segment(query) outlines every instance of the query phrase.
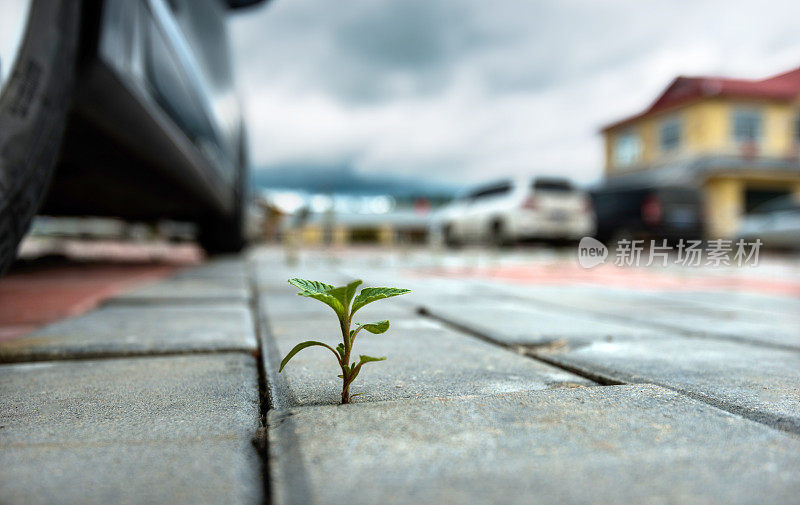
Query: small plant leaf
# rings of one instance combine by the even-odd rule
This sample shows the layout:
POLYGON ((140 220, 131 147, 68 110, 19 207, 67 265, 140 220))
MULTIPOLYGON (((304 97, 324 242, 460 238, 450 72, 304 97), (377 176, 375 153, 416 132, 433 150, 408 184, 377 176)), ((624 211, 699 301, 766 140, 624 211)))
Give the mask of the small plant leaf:
POLYGON ((360 361, 359 360, 359 365, 363 365, 364 363, 378 361, 382 361, 387 359, 387 357, 373 357, 365 355, 359 355, 360 361))
POLYGON ((351 378, 350 377, 351 383, 358 375, 362 367, 365 363, 377 361, 382 361, 388 359, 385 357, 373 357, 365 355, 359 355, 360 359, 358 365, 354 362, 353 364, 351 378))
POLYGON ((346 309, 340 300, 330 292, 336 289, 334 286, 317 281, 312 281, 296 278, 288 280, 289 283, 302 290, 298 295, 313 298, 323 302, 332 308, 340 319, 344 318, 346 309))
POLYGON ((372 323, 368 323, 364 324, 356 323, 367 331, 374 334, 380 334, 386 332, 390 326, 390 322, 387 320, 383 320, 372 323))
POLYGON ((361 280, 357 280, 350 283, 345 286, 334 287, 324 292, 336 298, 342 305, 343 309, 348 309, 358 287, 362 282, 361 280))
POLYGON ((346 300, 346 296, 347 286, 341 286, 339 287, 335 287, 326 293, 330 295, 337 299, 341 303, 343 307, 347 306, 348 304, 346 300))
POLYGON ((315 346, 319 346, 327 348, 336 354, 333 348, 324 343, 316 341, 306 341, 296 345, 284 358, 280 363, 279 374, 285 366, 289 361, 289 360, 302 350, 308 347, 315 346))
POLYGON ((288 280, 289 283, 303 291, 307 291, 313 293, 319 293, 321 294, 334 289, 334 286, 317 281, 313 281, 296 278, 293 278, 288 280))
POLYGON ((349 385, 355 380, 364 364, 371 362, 387 360, 387 357, 375 357, 360 354, 358 362, 354 361, 348 365, 345 358, 349 358, 356 335, 362 330, 375 334, 382 334, 389 330, 390 324, 387 319, 369 323, 356 323, 357 327, 351 330, 352 315, 363 306, 378 300, 410 293, 408 289, 382 287, 370 288, 363 288, 359 294, 355 293, 362 284, 362 280, 355 280, 343 286, 335 286, 317 281, 295 278, 291 278, 288 282, 300 290, 298 295, 316 299, 331 307, 337 314, 343 339, 335 348, 318 341, 307 341, 296 345, 280 362, 279 373, 296 354, 307 347, 316 346, 325 347, 333 353, 342 371, 337 377, 342 379, 342 403, 348 403, 351 398, 358 395, 349 395, 349 385))
POLYGON ((398 288, 377 287, 375 288, 363 288, 359 294, 355 297, 351 312, 353 314, 362 307, 372 302, 382 299, 405 294, 410 292, 410 290, 398 288))
POLYGON ((346 285, 346 300, 345 305, 349 307, 350 303, 353 299, 355 295, 357 288, 362 284, 362 280, 356 280, 346 285))

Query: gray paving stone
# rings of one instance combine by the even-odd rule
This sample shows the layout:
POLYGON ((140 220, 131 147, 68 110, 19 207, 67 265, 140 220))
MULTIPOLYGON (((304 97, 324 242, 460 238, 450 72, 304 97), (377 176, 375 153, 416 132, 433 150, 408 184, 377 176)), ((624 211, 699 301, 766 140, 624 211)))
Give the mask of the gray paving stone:
POLYGON ((560 354, 549 354, 547 359, 560 364, 602 375, 625 382, 650 382, 677 389, 725 409, 788 431, 800 432, 800 355, 796 352, 765 348, 730 342, 696 339, 674 338, 650 341, 601 342, 560 354))
POLYGON ((412 288, 413 294, 399 300, 400 303, 424 309, 428 314, 490 337, 494 340, 505 344, 579 346, 594 341, 609 341, 625 339, 660 338, 671 333, 639 324, 599 317, 585 311, 545 307, 534 301, 522 299, 511 290, 505 291, 504 287, 489 289, 480 284, 449 279, 401 279, 399 283, 412 288))
POLYGON ((518 298, 522 297, 545 306, 610 316, 617 321, 646 325, 663 330, 672 330, 688 335, 712 337, 735 341, 759 343, 775 347, 800 350, 800 311, 792 311, 793 301, 772 304, 773 308, 782 307, 779 314, 756 310, 741 308, 741 295, 721 292, 701 297, 705 302, 696 300, 695 296, 678 293, 656 296, 638 291, 591 287, 569 288, 516 288, 500 286, 493 289, 503 290, 518 298))
POLYGON ((148 304, 171 303, 211 303, 246 302, 250 299, 249 289, 242 280, 234 278, 212 278, 176 277, 156 282, 135 290, 121 294, 108 300, 107 304, 148 304))
POLYGON ((335 504, 502 503, 506 504, 595 503, 689 503, 778 504, 795 502, 800 492, 800 441, 788 435, 719 410, 672 391, 648 384, 523 392, 483 396, 396 401, 338 406, 305 407, 269 413, 270 467, 274 504, 335 504))
POLYGON ((175 274, 174 278, 201 279, 233 279, 245 283, 247 276, 247 260, 238 255, 234 256, 211 260, 199 266, 184 269, 175 274))
POLYGON ((752 311, 779 316, 797 316, 800 312, 800 298, 738 291, 728 291, 721 293, 717 291, 679 291, 675 292, 662 292, 650 294, 653 298, 672 301, 676 301, 720 308, 734 309, 748 312, 752 311))
POLYGON ((0 501, 5 504, 70 503, 81 504, 136 503, 261 503, 263 486, 257 456, 250 442, 259 424, 257 373, 253 357, 243 354, 192 355, 188 356, 15 364, 0 366, 0 501))
MULTIPOLYGON (((374 303, 358 313, 355 321, 366 322, 388 318, 393 325, 387 334, 375 335, 362 332, 357 339, 354 355, 388 356, 387 361, 367 364, 351 387, 351 393, 363 393, 353 401, 366 402, 402 398, 439 397, 587 385, 592 383, 583 378, 487 343, 456 333, 429 319, 417 316, 409 309, 386 300, 374 303)), ((273 401, 278 407, 339 403, 341 394, 340 370, 332 352, 320 347, 307 348, 296 355, 279 376, 277 372, 279 361, 298 343, 305 340, 320 340, 334 346, 341 339, 337 321, 331 310, 318 302, 300 297, 291 297, 299 304, 314 304, 319 306, 317 316, 271 311, 265 303, 260 310, 267 315, 270 343, 264 346, 268 355, 268 374, 278 390, 273 401)))
MULTIPOLYGON (((427 307, 441 309, 456 297, 473 306, 523 303, 546 312, 561 312, 580 319, 592 318, 601 323, 597 326, 614 325, 618 334, 636 338, 641 334, 637 330, 625 331, 626 326, 640 329, 643 333, 654 332, 660 335, 674 333, 743 342, 761 343, 772 347, 800 350, 800 300, 795 298, 730 291, 659 291, 590 285, 564 286, 526 286, 493 281, 443 278, 419 278, 406 272, 377 269, 365 272, 369 277, 385 280, 393 277, 415 291, 416 300, 427 307)), ((503 339, 517 340, 523 332, 512 329, 502 334, 503 339)), ((548 317, 542 319, 542 327, 548 327, 548 317)), ((345 271, 352 274, 356 269, 350 265, 345 271)), ((573 335, 580 340, 586 340, 580 335, 573 335)))
POLYGON ((559 347, 574 347, 597 341, 608 341, 661 338, 670 333, 663 330, 655 330, 642 325, 604 320, 583 312, 547 309, 522 301, 495 301, 488 303, 473 298, 436 303, 426 303, 423 307, 427 314, 486 336, 490 336, 493 340, 507 344, 538 345, 553 345, 559 347))
POLYGON ((136 355, 208 351, 237 351, 254 352, 257 346, 251 314, 247 305, 239 304, 201 306, 176 305, 170 306, 112 306, 102 307, 85 315, 56 323, 26 336, 0 343, 0 362, 12 362, 136 355))

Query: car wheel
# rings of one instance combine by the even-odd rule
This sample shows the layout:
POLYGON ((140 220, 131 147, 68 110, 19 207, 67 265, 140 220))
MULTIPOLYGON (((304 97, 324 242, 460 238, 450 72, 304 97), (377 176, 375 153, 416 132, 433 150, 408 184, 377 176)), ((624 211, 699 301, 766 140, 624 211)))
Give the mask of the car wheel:
POLYGON ((502 221, 494 221, 491 226, 489 233, 490 240, 492 245, 496 247, 505 247, 510 245, 511 241, 509 236, 502 221))
POLYGON ((204 222, 200 223, 200 227, 198 241, 203 249, 210 255, 241 252, 245 245, 243 211, 238 211, 230 216, 223 216, 212 218, 207 218, 204 222))
POLYGON ((446 246, 452 248, 456 248, 460 246, 460 243, 456 237, 452 227, 452 225, 446 225, 444 229, 444 239, 446 246))
POLYGON ((51 179, 63 132, 74 78, 78 42, 79 2, 68 0, 32 0, 28 2, 12 3, 0 7, 0 15, 6 16, 11 5, 22 8, 15 11, 11 25, 16 26, 12 43, 0 42, 0 151, 0 273, 4 272, 13 261, 19 242, 27 231, 33 217, 39 209, 51 179))
POLYGON ((239 161, 236 180, 233 190, 234 194, 234 209, 232 214, 210 216, 198 223, 199 227, 198 234, 198 241, 202 248, 210 255, 240 252, 246 245, 245 229, 246 199, 248 184, 248 165, 244 141, 240 147, 239 161))

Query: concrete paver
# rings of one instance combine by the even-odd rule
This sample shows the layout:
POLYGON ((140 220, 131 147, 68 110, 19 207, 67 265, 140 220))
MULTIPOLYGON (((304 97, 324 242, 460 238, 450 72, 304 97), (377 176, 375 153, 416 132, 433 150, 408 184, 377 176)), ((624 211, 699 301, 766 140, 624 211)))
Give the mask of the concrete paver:
POLYGON ((124 293, 110 300, 110 303, 150 303, 181 302, 188 303, 211 302, 248 301, 250 296, 245 260, 237 257, 228 257, 208 262, 198 267, 182 270, 169 279, 156 283, 150 284, 139 289, 124 293))
MULTIPOLYGON (((615 320, 596 316, 585 310, 561 309, 545 306, 534 301, 522 299, 509 287, 504 286, 487 288, 485 283, 467 282, 451 279, 421 279, 412 277, 399 280, 402 285, 411 287, 413 295, 399 300, 399 303, 422 309, 429 315, 460 326, 469 331, 491 336, 492 340, 505 344, 517 344, 534 346, 551 344, 573 346, 578 346, 595 341, 605 341, 658 338, 668 336, 670 332, 652 328, 636 323, 615 320)), ((385 272, 376 272, 373 276, 385 282, 389 279, 385 272)))
POLYGON ((183 269, 175 273, 173 278, 178 279, 234 279, 246 283, 248 278, 248 274, 246 262, 242 257, 235 255, 234 256, 217 258, 213 260, 196 267, 183 269))
POLYGON ((12 362, 153 354, 211 351, 235 351, 254 352, 257 346, 251 314, 247 305, 230 303, 199 307, 190 305, 156 306, 107 306, 79 317, 59 322, 20 338, 0 343, 0 362, 12 362))
MULTIPOLYGON (((388 318, 392 325, 388 333, 377 335, 361 332, 356 342, 354 355, 387 356, 387 361, 367 364, 351 387, 352 393, 364 393, 353 400, 363 402, 402 398, 437 397, 577 386, 593 384, 586 379, 487 343, 466 337, 431 320, 417 316, 410 310, 388 301, 377 302, 358 313, 357 321, 367 322, 388 318)), ((293 317, 291 313, 271 311, 267 302, 262 309, 267 315, 270 336, 274 344, 268 372, 273 382, 285 382, 284 394, 289 398, 274 400, 286 406, 339 403, 341 393, 341 380, 336 377, 340 372, 332 352, 320 347, 308 348, 295 355, 280 375, 276 374, 279 361, 297 344, 304 340, 320 340, 334 346, 341 339, 335 315, 328 308, 313 300, 295 297, 302 303, 319 305, 315 317, 302 312, 293 317)))
POLYGON ((537 346, 551 344, 574 347, 597 341, 612 341, 634 339, 648 339, 664 337, 669 332, 656 330, 639 325, 600 319, 584 312, 560 310, 550 310, 522 301, 499 301, 489 304, 477 303, 473 300, 456 300, 440 303, 426 303, 422 306, 427 314, 458 325, 484 335, 491 335, 492 339, 505 344, 516 344, 537 346))
POLYGON ((691 292, 655 296, 639 291, 590 287, 550 288, 521 288, 498 285, 495 289, 506 291, 519 299, 521 297, 544 307, 558 308, 610 316, 616 321, 665 330, 670 330, 684 334, 745 342, 752 342, 779 348, 800 350, 800 311, 800 307, 791 299, 773 303, 770 311, 743 308, 740 296, 722 292, 699 297, 691 292))
POLYGON ((800 404, 797 400, 800 395, 800 354, 792 351, 756 347, 752 345, 702 339, 673 338, 654 341, 601 342, 563 353, 548 354, 547 358, 551 361, 625 382, 655 383, 680 390, 710 403, 778 428, 800 433, 800 404))
POLYGON ((10 504, 63 503, 257 503, 263 494, 259 460, 250 442, 259 424, 257 372, 254 358, 245 354, 206 355, 0 365, 0 480, 0 501, 10 504))
POLYGON ((701 293, 690 291, 656 293, 640 290, 591 286, 523 286, 494 282, 465 282, 458 279, 435 279, 431 281, 411 278, 400 281, 417 287, 415 301, 435 314, 451 319, 455 315, 485 329, 488 325, 502 328, 497 335, 503 340, 534 344, 549 340, 548 336, 561 332, 567 340, 586 342, 610 336, 617 339, 637 338, 675 334, 723 339, 732 341, 760 343, 772 347, 800 350, 800 300, 789 298, 731 292, 701 293), (522 312, 539 313, 538 323, 528 325, 522 312), (596 333, 587 335, 586 328, 596 328, 596 333), (502 314, 492 318, 495 308, 502 314), (493 325, 494 320, 503 321, 503 325, 493 325), (469 306, 473 310, 457 310, 469 306))
POLYGON ((485 279, 429 278, 375 252, 319 261, 302 256, 293 267, 272 251, 257 251, 247 263, 235 256, 179 272, 172 278, 120 297, 95 312, 47 328, 0 350, 0 361, 54 360, 0 365, 0 503, 260 503, 263 499, 262 463, 250 442, 259 426, 258 349, 252 318, 257 316, 273 410, 269 414, 269 479, 275 503, 728 503, 790 503, 800 494, 800 412, 797 407, 800 361, 795 346, 795 300, 773 296, 708 296, 698 292, 651 292, 623 288, 518 286, 485 279), (328 349, 306 348, 278 375, 278 361, 300 340, 339 341, 339 330, 331 310, 315 300, 299 297, 285 279, 296 276, 341 284, 354 273, 370 284, 412 288, 413 294, 372 304, 359 313, 355 321, 392 320, 388 335, 360 334, 355 353, 389 357, 385 362, 367 364, 352 388, 355 403, 341 407, 339 370, 328 349), (501 345, 490 344, 416 312, 420 305, 501 345), (563 369, 632 385, 602 386, 563 369), (535 359, 502 348, 506 344, 524 344, 535 359), (250 283, 256 286, 257 313, 251 316, 250 283), (564 340, 568 345, 541 345, 564 340))
POLYGON ((274 504, 295 504, 518 503, 785 503, 795 501, 800 491, 800 440, 657 386, 633 385, 535 391, 456 398, 394 401, 340 406, 305 407, 269 413, 270 467, 274 504))
POLYGON ((172 303, 234 302, 241 301, 246 302, 249 298, 249 292, 246 286, 238 279, 173 278, 168 280, 158 282, 139 289, 124 293, 108 300, 107 304, 139 304, 172 303))
POLYGON ((764 294, 735 291, 728 291, 724 293, 709 291, 681 291, 677 292, 668 292, 650 293, 649 296, 656 300, 677 301, 704 306, 742 311, 746 313, 754 312, 776 316, 785 317, 797 316, 800 312, 800 298, 784 296, 772 296, 764 294))

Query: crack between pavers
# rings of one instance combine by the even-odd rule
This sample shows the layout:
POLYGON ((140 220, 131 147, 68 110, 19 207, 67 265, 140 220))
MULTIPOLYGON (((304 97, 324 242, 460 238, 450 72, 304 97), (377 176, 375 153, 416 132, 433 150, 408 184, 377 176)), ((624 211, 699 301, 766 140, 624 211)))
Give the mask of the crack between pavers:
POLYGON ((134 359, 157 357, 225 354, 242 354, 255 355, 259 351, 251 349, 244 349, 240 347, 222 347, 211 349, 189 349, 126 351, 120 351, 89 353, 80 353, 65 355, 37 354, 0 358, 0 366, 5 365, 48 362, 100 360, 113 359, 123 359, 127 358, 134 359))
MULTIPOLYGON (((614 372, 614 376, 628 384, 653 384, 676 392, 711 406, 727 413, 743 419, 761 424, 773 429, 793 434, 800 434, 800 423, 792 417, 765 412, 732 403, 725 400, 649 378, 622 372, 614 372)), ((586 370, 576 365, 575 369, 586 370)), ((553 361, 559 362, 556 356, 553 361)), ((609 375, 601 371, 597 373, 609 375)))
POLYGON ((554 355, 550 356, 534 353, 535 346, 517 346, 500 341, 476 329, 440 315, 432 313, 425 307, 417 307, 417 313, 438 321, 456 330, 491 344, 519 353, 536 360, 591 380, 601 385, 653 384, 679 393, 727 413, 751 422, 755 422, 776 430, 794 434, 800 434, 800 423, 791 417, 759 411, 700 393, 647 378, 640 378, 635 375, 617 372, 613 373, 600 370, 588 370, 587 368, 564 362, 554 355))
MULTIPOLYGON (((270 457, 272 450, 269 439, 269 412, 282 412, 294 402, 294 398, 284 377, 274 373, 279 353, 274 340, 271 336, 266 313, 262 308, 261 297, 257 280, 257 259, 246 265, 248 276, 248 287, 250 291, 250 306, 258 347, 258 357, 257 361, 259 385, 260 427, 253 442, 257 449, 262 463, 262 476, 264 488, 264 504, 269 505, 273 498, 273 484, 271 480, 270 457)), ((302 457, 298 448, 299 444, 292 425, 282 431, 284 436, 277 442, 281 449, 275 452, 284 456, 283 466, 289 466, 295 484, 288 490, 291 495, 285 500, 289 503, 311 503, 311 493, 302 457)))
MULTIPOLYGON (((433 319, 446 325, 458 331, 493 345, 527 357, 532 359, 585 378, 600 385, 623 385, 627 383, 619 381, 609 376, 594 373, 550 360, 541 356, 530 353, 522 350, 523 346, 516 345, 507 343, 494 338, 474 328, 451 319, 432 312, 423 306, 417 306, 416 310, 417 314, 433 319)), ((542 344, 544 346, 548 346, 550 342, 542 344)))
POLYGON ((259 412, 259 426, 252 442, 257 452, 261 465, 263 504, 269 505, 272 501, 269 465, 269 447, 267 425, 267 415, 271 402, 266 374, 262 324, 259 312, 259 294, 255 279, 256 274, 255 268, 246 261, 245 270, 249 275, 248 289, 250 290, 249 303, 253 324, 253 329, 257 345, 257 364, 259 412))

